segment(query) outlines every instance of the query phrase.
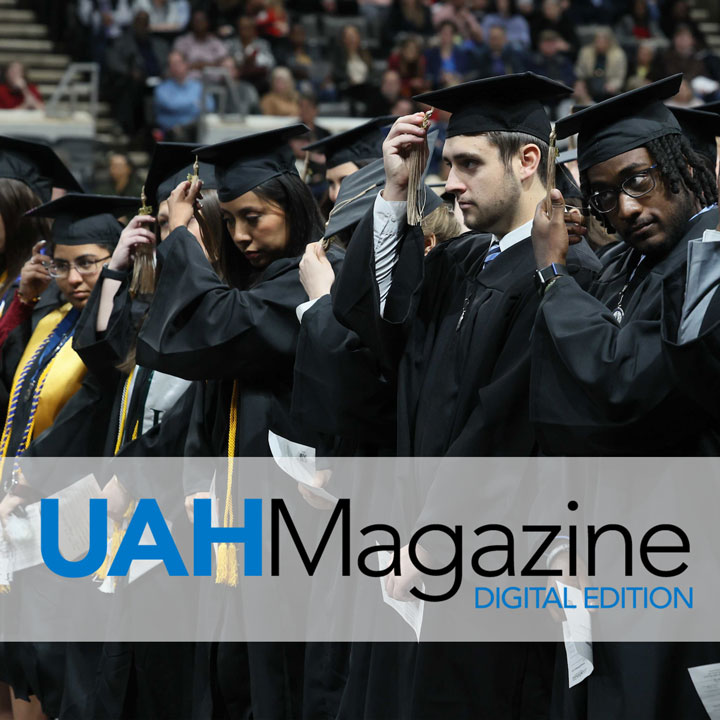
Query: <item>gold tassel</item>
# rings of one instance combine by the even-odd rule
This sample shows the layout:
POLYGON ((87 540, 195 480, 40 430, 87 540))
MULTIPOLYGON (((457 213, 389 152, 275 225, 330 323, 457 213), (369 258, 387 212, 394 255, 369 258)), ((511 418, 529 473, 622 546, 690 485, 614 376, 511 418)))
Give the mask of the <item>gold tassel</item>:
MULTIPOLYGON (((237 420, 238 386, 237 381, 233 381, 232 396, 229 420, 228 445, 228 468, 225 507, 223 521, 223 528, 233 527, 234 519, 232 496, 232 488, 237 420)), ((237 551, 234 543, 220 543, 218 550, 216 576, 215 580, 216 584, 223 584, 235 587, 238 583, 237 551)))
MULTIPOLYGON (((125 522, 129 520, 135 508, 135 503, 133 500, 129 505, 124 514, 121 522, 114 522, 113 527, 113 532, 111 538, 110 548, 101 567, 99 568, 94 577, 95 580, 101 581, 106 579, 111 565, 114 560, 125 533, 125 522)), ((112 582, 115 582, 115 577, 112 582)))
MULTIPOLYGON (((147 244, 136 245, 132 278, 130 284, 129 291, 132 297, 139 295, 153 293, 155 289, 155 267, 154 246, 147 244)), ((141 192, 142 206, 138 211, 138 215, 152 215, 152 206, 147 205, 147 200, 144 185, 141 192)))
POLYGON ((549 148, 547 169, 546 182, 546 214, 550 217, 552 213, 551 191, 555 188, 556 167, 556 163, 559 152, 556 144, 557 136, 555 128, 553 127, 550 134, 549 141, 549 148))
POLYGON ((6 594, 10 593, 11 587, 10 585, 3 584, 1 585, 0 586, 0 594, 6 594))
MULTIPOLYGON (((426 191, 422 179, 429 155, 429 149, 426 136, 424 142, 412 146, 409 157, 409 168, 407 210, 407 221, 410 226, 420 226, 423 216, 426 202, 426 191)), ((424 113, 425 115, 422 125, 423 129, 427 130, 434 107, 424 113)))

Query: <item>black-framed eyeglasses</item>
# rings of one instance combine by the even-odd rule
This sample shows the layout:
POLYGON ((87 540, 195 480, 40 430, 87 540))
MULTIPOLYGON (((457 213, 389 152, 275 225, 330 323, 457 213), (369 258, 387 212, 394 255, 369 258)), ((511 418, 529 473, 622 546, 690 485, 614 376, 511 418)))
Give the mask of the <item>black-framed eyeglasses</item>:
POLYGON ((47 269, 51 277, 56 278, 64 278, 69 275, 71 267, 75 269, 81 275, 86 275, 91 274, 97 271, 97 264, 109 259, 112 256, 108 256, 97 259, 89 257, 83 257, 71 263, 63 261, 49 261, 43 262, 43 266, 47 269))
POLYGON ((632 175, 624 180, 621 185, 614 188, 600 191, 594 193, 590 196, 589 201, 593 208, 600 213, 609 213, 617 207, 620 191, 632 198, 639 198, 653 191, 656 186, 656 182, 653 171, 657 169, 657 165, 653 165, 648 168, 632 175))

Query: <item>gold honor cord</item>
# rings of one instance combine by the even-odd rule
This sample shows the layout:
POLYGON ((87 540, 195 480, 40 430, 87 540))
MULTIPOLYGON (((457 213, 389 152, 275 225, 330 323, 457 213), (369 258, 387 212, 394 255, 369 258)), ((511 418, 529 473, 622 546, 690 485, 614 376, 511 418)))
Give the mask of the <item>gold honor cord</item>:
MULTIPOLYGON (((135 246, 134 258, 133 273, 129 289, 131 296, 135 297, 140 294, 151 294, 154 290, 155 284, 154 261, 154 248, 152 245, 143 243, 135 246)), ((141 192, 142 205, 138 211, 137 215, 152 215, 153 210, 152 206, 147 205, 147 201, 144 185, 141 192)))
MULTIPOLYGON (((100 582, 105 581, 110 567, 124 536, 126 528, 126 523, 130 518, 135 505, 134 500, 125 511, 122 521, 114 521, 110 545, 102 565, 94 575, 94 580, 100 582)), ((127 421, 132 382, 138 366, 135 366, 124 383, 121 403, 117 437, 114 452, 115 457, 123 444, 123 438, 127 421)), ((118 579, 112 577, 112 591, 114 591, 118 579)), ((135 432, 133 438, 137 438, 135 432)), ((143 197, 143 204, 146 202, 143 197)))
MULTIPOLYGON (((349 205, 349 204, 362 197, 372 190, 378 187, 379 183, 374 183, 363 190, 354 196, 346 199, 341 202, 336 204, 331 210, 326 223, 325 226, 327 228, 333 215, 338 211, 349 205)), ((324 237, 320 241, 323 250, 327 251, 333 241, 333 237, 324 237)))
MULTIPOLYGON (((227 480, 223 527, 228 528, 234 525, 232 490, 237 424, 238 402, 238 383, 236 379, 233 383, 231 404, 229 418, 228 445, 227 480)), ((218 549, 216 575, 215 582, 233 587, 237 586, 239 577, 237 563, 237 551, 234 543, 220 543, 218 549)))
MULTIPOLYGON (((426 203, 426 191, 423 181, 423 175, 429 155, 429 150, 426 131, 424 142, 411 146, 409 153, 409 166, 407 212, 407 221, 409 225, 414 226, 420 225, 423 217, 426 203)), ((434 108, 430 108, 423 116, 422 128, 427 131, 434 108)))
POLYGON ((547 215, 551 218, 552 212, 551 192, 555 188, 556 166, 557 159, 559 152, 556 144, 557 136, 555 128, 553 127, 550 134, 549 141, 549 149, 547 166, 546 185, 546 200, 545 207, 547 215))

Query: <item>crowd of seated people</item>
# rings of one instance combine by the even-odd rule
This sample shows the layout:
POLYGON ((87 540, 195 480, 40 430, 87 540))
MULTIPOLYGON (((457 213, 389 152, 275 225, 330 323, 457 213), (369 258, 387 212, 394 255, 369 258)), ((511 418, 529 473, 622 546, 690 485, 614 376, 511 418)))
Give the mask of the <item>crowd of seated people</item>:
MULTIPOLYGON (((720 98, 720 60, 711 52, 686 0, 505 0, 227 0, 200 3, 183 0, 77 0, 70 6, 66 31, 57 41, 78 60, 97 60, 103 74, 102 87, 120 130, 149 149, 156 139, 192 139, 201 112, 215 108, 212 97, 203 92, 203 83, 236 83, 243 87, 241 108, 232 97, 223 106, 226 110, 299 117, 300 97, 313 98, 323 115, 323 107, 332 107, 332 114, 371 116, 385 112, 414 110, 412 95, 472 79, 531 70, 575 87, 575 96, 551 110, 557 118, 573 104, 590 104, 679 71, 687 77, 680 103, 691 106, 720 98)), ((5 69, 5 82, 0 85, 0 107, 41 108, 43 98, 25 78, 19 62, 5 69)))

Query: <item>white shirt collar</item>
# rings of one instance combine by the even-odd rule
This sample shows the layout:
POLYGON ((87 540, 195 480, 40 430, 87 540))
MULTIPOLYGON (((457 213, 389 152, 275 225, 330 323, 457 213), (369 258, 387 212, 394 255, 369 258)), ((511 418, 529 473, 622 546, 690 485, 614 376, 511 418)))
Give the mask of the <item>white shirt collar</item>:
POLYGON ((688 222, 690 222, 699 216, 717 207, 717 203, 705 207, 704 208, 694 215, 692 216, 688 222))
POLYGON ((506 250, 515 244, 529 237, 531 233, 533 224, 533 220, 532 220, 506 234, 499 242, 501 252, 506 250))

